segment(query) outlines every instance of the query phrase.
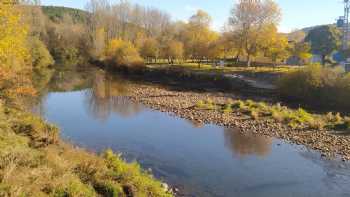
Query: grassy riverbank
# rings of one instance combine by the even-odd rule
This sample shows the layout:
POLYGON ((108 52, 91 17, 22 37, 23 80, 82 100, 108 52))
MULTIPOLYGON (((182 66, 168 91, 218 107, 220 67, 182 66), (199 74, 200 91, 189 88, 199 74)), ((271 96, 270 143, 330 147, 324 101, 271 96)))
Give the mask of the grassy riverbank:
POLYGON ((141 169, 138 163, 134 163, 128 164, 118 155, 109 150, 105 152, 100 156, 88 152, 74 147, 61 141, 59 137, 59 129, 45 122, 40 118, 28 113, 1 105, 0 112, 0 196, 82 196, 86 197, 91 196, 152 196, 156 197, 161 196, 173 196, 165 190, 167 190, 164 184, 156 180, 147 172, 141 169))

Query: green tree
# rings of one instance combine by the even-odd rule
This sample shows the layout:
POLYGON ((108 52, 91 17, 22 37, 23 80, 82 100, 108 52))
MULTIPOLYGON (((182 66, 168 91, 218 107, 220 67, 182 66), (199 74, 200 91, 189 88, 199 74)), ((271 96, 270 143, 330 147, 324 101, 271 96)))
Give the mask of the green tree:
POLYGON ((322 60, 322 64, 325 65, 327 56, 328 56, 335 51, 338 50, 341 43, 340 40, 341 33, 340 32, 336 27, 332 26, 322 26, 318 27, 314 28, 316 29, 311 30, 305 39, 305 41, 309 42, 311 46, 311 49, 314 54, 320 55, 322 60))

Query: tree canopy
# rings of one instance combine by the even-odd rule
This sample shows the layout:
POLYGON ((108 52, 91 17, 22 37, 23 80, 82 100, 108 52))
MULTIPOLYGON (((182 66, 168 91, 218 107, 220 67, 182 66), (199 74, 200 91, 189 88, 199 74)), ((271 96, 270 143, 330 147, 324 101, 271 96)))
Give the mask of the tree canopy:
POLYGON ((340 43, 340 37, 341 35, 339 31, 336 27, 332 26, 320 26, 315 28, 310 31, 305 39, 305 41, 309 42, 310 43, 312 52, 321 56, 322 58, 322 64, 325 64, 325 60, 327 56, 334 52, 335 50, 339 49, 340 43))

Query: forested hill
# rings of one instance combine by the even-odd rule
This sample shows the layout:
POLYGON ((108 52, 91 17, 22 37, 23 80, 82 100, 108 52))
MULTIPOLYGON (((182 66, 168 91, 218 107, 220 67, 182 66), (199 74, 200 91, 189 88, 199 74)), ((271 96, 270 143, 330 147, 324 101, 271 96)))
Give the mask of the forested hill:
POLYGON ((85 11, 78 9, 64 7, 50 6, 42 6, 43 13, 48 16, 50 20, 57 22, 62 20, 65 15, 69 15, 75 23, 85 23, 88 19, 88 17, 89 13, 85 11))

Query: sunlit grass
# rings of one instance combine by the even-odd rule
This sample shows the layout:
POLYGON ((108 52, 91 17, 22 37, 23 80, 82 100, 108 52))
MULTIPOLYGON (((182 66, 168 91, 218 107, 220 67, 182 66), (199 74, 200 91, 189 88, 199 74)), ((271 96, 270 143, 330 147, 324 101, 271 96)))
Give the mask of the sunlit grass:
POLYGON ((242 72, 255 73, 276 73, 276 74, 280 73, 280 74, 292 72, 300 69, 303 67, 291 66, 278 66, 274 67, 270 66, 252 67, 240 66, 234 66, 216 67, 212 64, 202 63, 199 67, 198 63, 192 63, 186 62, 186 63, 170 65, 162 63, 154 64, 149 64, 148 67, 153 68, 182 68, 187 69, 193 71, 212 72, 215 73, 224 73, 226 74, 242 72))
POLYGON ((264 102, 255 102, 251 100, 241 100, 229 101, 225 104, 218 104, 211 102, 201 100, 196 103, 196 108, 200 110, 216 110, 224 112, 222 113, 240 112, 245 115, 255 120, 264 119, 270 119, 280 123, 286 124, 292 128, 297 129, 309 128, 310 129, 325 129, 323 128, 333 129, 350 130, 350 117, 343 117, 338 113, 336 114, 330 113, 323 115, 310 113, 305 110, 301 108, 294 110, 280 104, 271 105, 264 102))

